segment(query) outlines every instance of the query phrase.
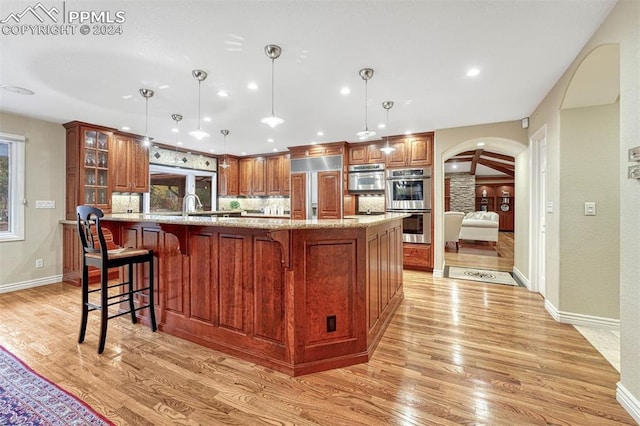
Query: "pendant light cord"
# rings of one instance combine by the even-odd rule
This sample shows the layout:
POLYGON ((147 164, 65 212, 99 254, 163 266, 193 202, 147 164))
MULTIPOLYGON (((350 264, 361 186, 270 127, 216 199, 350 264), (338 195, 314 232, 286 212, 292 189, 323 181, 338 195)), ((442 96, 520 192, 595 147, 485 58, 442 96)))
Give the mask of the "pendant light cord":
POLYGON ((368 93, 368 80, 365 79, 365 131, 368 131, 368 107, 367 103, 368 93))
POLYGON ((200 131, 201 109, 201 80, 198 80, 198 124, 198 131, 200 131))
POLYGON ((148 138, 148 98, 149 97, 145 98, 145 137, 148 138))
POLYGON ((274 60, 272 57, 272 79, 271 77, 272 89, 271 100, 272 116, 276 117, 275 116, 274 109, 274 60))

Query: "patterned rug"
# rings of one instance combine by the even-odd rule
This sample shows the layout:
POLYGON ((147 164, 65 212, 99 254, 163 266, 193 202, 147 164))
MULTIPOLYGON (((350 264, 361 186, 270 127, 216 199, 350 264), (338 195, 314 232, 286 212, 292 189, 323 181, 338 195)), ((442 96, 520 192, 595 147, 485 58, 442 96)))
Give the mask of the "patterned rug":
POLYGON ((86 404, 67 392, 38 374, 0 345, 0 425, 59 426, 78 425, 114 425, 110 421, 94 411, 86 404))
POLYGON ((449 266, 447 275, 449 278, 475 281, 498 284, 516 286, 518 285, 510 273, 507 272, 469 268, 455 267, 449 266))

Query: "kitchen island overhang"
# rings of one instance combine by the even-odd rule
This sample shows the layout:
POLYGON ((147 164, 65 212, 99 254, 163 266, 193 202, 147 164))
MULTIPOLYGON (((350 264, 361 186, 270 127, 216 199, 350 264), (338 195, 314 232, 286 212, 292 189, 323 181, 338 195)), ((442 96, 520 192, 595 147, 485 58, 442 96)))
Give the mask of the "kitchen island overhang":
MULTIPOLYGON (((368 361, 403 297, 402 274, 402 220, 405 214, 388 214, 377 216, 361 216, 337 220, 309 220, 229 218, 140 214, 114 214, 105 216, 102 224, 112 232, 116 244, 125 247, 142 247, 154 250, 156 257, 156 315, 160 330, 185 339, 294 376, 346 366, 368 361)), ((139 315, 144 322, 146 313, 142 310, 139 315)), ((141 268, 137 273, 147 275, 141 268)))

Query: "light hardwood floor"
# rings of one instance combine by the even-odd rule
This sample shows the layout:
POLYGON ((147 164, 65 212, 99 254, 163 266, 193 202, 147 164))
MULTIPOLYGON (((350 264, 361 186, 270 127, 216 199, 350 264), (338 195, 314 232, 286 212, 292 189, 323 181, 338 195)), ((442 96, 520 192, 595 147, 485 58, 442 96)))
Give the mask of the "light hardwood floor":
POLYGON ((460 241, 459 248, 457 252, 454 244, 450 243, 445 246, 445 266, 472 267, 500 271, 512 272, 514 261, 514 234, 510 232, 500 232, 496 245, 485 242, 477 242, 464 240, 460 241))
POLYGON ((147 326, 132 324, 123 318, 110 321, 105 354, 96 355, 98 315, 91 315, 85 344, 76 344, 79 319, 80 291, 63 283, 0 295, 0 343, 41 374, 76 395, 117 424, 148 425, 197 424, 276 425, 456 425, 460 424, 517 425, 606 425, 635 424, 614 398, 619 374, 572 326, 553 321, 545 311, 541 297, 522 288, 434 278, 428 273, 404 271, 405 298, 369 363, 293 378, 159 332, 151 333, 147 326))

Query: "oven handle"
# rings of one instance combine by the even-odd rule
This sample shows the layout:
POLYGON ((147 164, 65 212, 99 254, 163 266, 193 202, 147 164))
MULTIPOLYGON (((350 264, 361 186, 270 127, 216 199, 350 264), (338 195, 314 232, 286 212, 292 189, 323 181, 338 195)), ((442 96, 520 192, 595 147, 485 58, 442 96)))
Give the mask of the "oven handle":
POLYGON ((387 209, 387 212, 394 213, 431 213, 432 209, 416 209, 412 210, 402 209, 387 209))

